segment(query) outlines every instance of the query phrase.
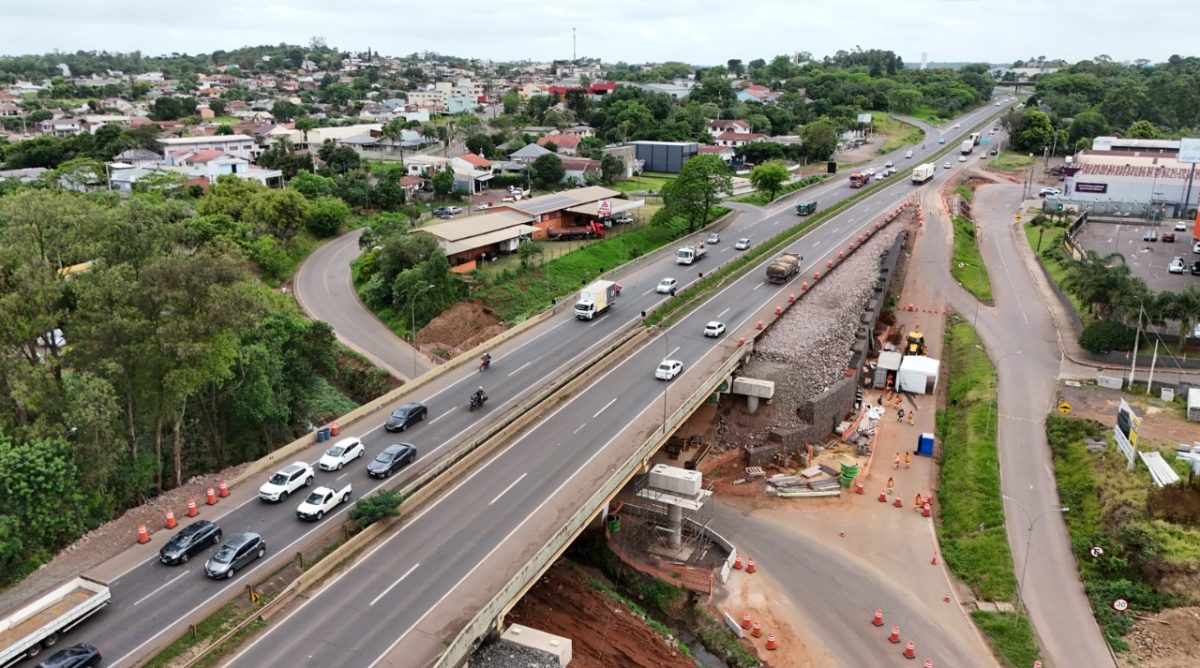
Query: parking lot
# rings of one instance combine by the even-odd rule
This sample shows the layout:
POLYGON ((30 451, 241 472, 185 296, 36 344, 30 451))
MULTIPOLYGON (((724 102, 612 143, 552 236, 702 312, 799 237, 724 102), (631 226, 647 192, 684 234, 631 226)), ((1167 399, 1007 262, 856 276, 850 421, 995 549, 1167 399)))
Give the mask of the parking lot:
POLYGON ((1151 290, 1158 291, 1179 291, 1190 285, 1200 286, 1200 276, 1195 276, 1190 273, 1193 263, 1200 260, 1200 254, 1193 253, 1192 230, 1178 231, 1173 230, 1174 221, 1166 221, 1160 225, 1144 224, 1122 224, 1102 222, 1087 222, 1075 238, 1083 248, 1094 251, 1102 257, 1116 252, 1124 256, 1134 275, 1142 279, 1151 290), (1168 272, 1168 265, 1175 256, 1183 257, 1185 269, 1183 274, 1172 274, 1168 272), (1159 241, 1148 241, 1143 238, 1149 232, 1157 232, 1159 241), (1164 234, 1175 234, 1175 242, 1165 242, 1161 240, 1164 234))

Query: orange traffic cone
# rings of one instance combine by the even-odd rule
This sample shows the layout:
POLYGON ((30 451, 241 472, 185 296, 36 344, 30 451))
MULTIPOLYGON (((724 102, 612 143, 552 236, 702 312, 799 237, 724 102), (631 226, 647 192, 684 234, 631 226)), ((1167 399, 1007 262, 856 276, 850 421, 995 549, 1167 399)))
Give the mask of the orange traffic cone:
POLYGON ((740 553, 735 553, 735 558, 733 568, 738 570, 742 569, 743 564, 742 559, 740 553))
POLYGON ((760 621, 753 621, 752 626, 751 633, 753 637, 761 637, 762 634, 760 621))
POLYGON ((931 506, 929 503, 925 503, 922 507, 921 512, 923 517, 931 517, 931 506))
POLYGON ((903 651, 903 656, 906 658, 911 659, 915 658, 915 646, 914 642, 910 640, 911 641, 907 641, 905 648, 903 651))
POLYGON ((187 509, 186 513, 188 517, 193 517, 197 516, 198 512, 197 505, 194 499, 189 499, 187 503, 187 509))
POLYGON ((900 642, 899 629, 899 625, 893 625, 888 639, 890 643, 897 644, 900 642))
POLYGON ((931 565, 937 565, 938 561, 936 553, 934 553, 931 557, 930 561, 931 565))
POLYGON ((751 628, 752 622, 751 616, 748 612, 744 614, 741 623, 741 628, 748 630, 751 628))
POLYGON ((172 510, 168 509, 165 515, 165 528, 170 529, 175 528, 177 524, 175 516, 172 510))
POLYGON ((774 633, 769 633, 767 636, 766 649, 771 650, 777 650, 776 638, 774 633))
POLYGON ((757 323, 756 329, 761 330, 765 327, 764 326, 763 321, 759 320, 757 323))
POLYGON ((899 508, 903 507, 902 499, 898 493, 894 498, 893 505, 894 507, 899 508))
POLYGON ((857 481, 855 485, 855 489, 856 493, 860 495, 864 494, 864 489, 865 487, 863 481, 857 481))
POLYGON ((206 501, 207 505, 214 505, 218 502, 217 497, 213 488, 209 487, 206 492, 206 501))
POLYGON ((748 557, 746 565, 746 573, 756 573, 756 566, 755 561, 753 557, 748 557))
POLYGON ((138 543, 142 544, 150 542, 150 537, 147 529, 145 524, 138 524, 137 535, 137 539, 138 543))
POLYGON ((339 432, 339 430, 338 426, 336 422, 333 422, 330 429, 330 432, 332 436, 337 436, 339 432))
POLYGON ((924 668, 933 668, 933 661, 931 658, 927 658, 924 663, 924 668))
POLYGON ((943 601, 947 603, 949 603, 951 599, 951 594, 948 592, 944 594, 943 601))
POLYGON ((878 497, 878 501, 886 503, 887 499, 887 491, 885 490, 881 490, 878 497))
POLYGON ((218 486, 218 493, 221 498, 229 497, 229 491, 228 486, 225 480, 220 480, 218 486))

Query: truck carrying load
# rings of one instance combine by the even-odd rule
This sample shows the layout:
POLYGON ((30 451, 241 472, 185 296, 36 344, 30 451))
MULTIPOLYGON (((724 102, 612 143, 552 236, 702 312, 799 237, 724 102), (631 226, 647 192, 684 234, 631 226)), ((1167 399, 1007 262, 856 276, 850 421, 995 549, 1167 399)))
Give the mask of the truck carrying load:
POLYGON ((799 255, 790 253, 783 253, 768 265, 767 270, 768 280, 774 283, 785 283, 797 274, 800 268, 800 263, 802 259, 799 255))
POLYGON ((978 132, 970 134, 970 138, 974 146, 975 145, 980 145, 982 137, 982 133, 978 132))
POLYGON ((859 188, 867 184, 870 179, 870 175, 868 174, 856 172, 851 174, 849 180, 849 184, 851 188, 859 188))
POLYGON ((806 216, 816 212, 817 208, 817 200, 805 200, 797 203, 795 209, 796 215, 806 216))
POLYGON ((933 178, 936 171, 936 165, 932 163, 926 163, 917 166, 912 172, 911 179, 914 184, 922 184, 927 182, 933 178))
POLYGON ((617 295, 616 283, 608 280, 597 280, 582 289, 578 300, 575 306, 575 314, 577 319, 590 320, 603 313, 610 307, 617 295))
POLYGON ((707 249, 702 242, 693 246, 685 246, 678 249, 676 255, 676 263, 682 265, 690 265, 704 258, 707 253, 707 249))
POLYGON ((965 139, 960 145, 960 153, 964 155, 970 154, 974 148, 975 142, 970 139, 965 139))
POLYGON ((48 592, 0 620, 0 666, 9 666, 24 658, 36 656, 42 649, 52 647, 62 634, 70 630, 109 603, 111 596, 108 585, 82 575, 48 592))

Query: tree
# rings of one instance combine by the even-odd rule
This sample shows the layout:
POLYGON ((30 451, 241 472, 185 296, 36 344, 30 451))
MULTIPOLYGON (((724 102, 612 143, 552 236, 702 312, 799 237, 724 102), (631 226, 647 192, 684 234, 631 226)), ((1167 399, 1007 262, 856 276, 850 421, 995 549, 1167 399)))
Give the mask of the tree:
POLYGON ((745 71, 742 61, 739 59, 729 59, 726 64, 727 71, 737 77, 741 77, 745 71))
POLYGON ((702 154, 691 158, 684 164, 679 175, 663 187, 665 208, 673 215, 681 216, 686 220, 688 233, 707 221, 712 208, 722 195, 732 191, 732 177, 727 166, 718 156, 710 154, 702 154))
POLYGON ((785 165, 778 161, 771 161, 755 166, 748 177, 752 185, 758 190, 767 194, 766 201, 772 201, 789 177, 789 173, 785 165))
POLYGON ((534 183, 543 188, 550 188, 561 183, 566 174, 562 161, 556 154, 544 154, 535 159, 531 166, 534 183))
POLYGON ((468 150, 472 153, 485 157, 490 157, 495 155, 495 146, 490 136, 482 132, 478 132, 467 137, 465 144, 468 150))
POLYGON ((201 215, 225 214, 234 220, 243 220, 245 210, 255 195, 267 189, 256 181, 243 179, 233 175, 221 175, 209 189, 208 194, 197 203, 197 213, 201 215))
POLYGON ((318 155, 332 171, 338 174, 345 174, 350 171, 358 169, 361 164, 361 158, 351 147, 335 143, 331 140, 325 140, 319 150, 318 155))
POLYGON ((1098 136, 1107 135, 1110 131, 1108 124, 1103 115, 1096 111, 1081 111, 1074 116, 1069 127, 1069 140, 1073 143, 1077 143, 1083 139, 1091 140, 1098 136))
POLYGON ((516 115, 520 113, 521 105, 521 99, 519 94, 515 91, 506 92, 502 97, 503 113, 510 115, 516 115))
POLYGON ((405 192, 399 183, 398 179, 386 176, 380 178, 371 192, 371 203, 378 209, 384 211, 395 211, 404 205, 406 200, 405 192))
POLYGON ((1045 148, 1050 146, 1054 137, 1053 127, 1050 117, 1045 113, 1035 109, 1026 109, 1022 115, 1022 120, 1013 138, 1014 148, 1032 152, 1040 152, 1045 148))
POLYGON ((195 101, 191 98, 179 98, 164 96, 157 97, 152 106, 151 116, 155 120, 176 120, 195 114, 195 101))
POLYGON ((289 189, 259 191, 248 203, 243 214, 244 219, 288 245, 303 226, 308 216, 309 203, 305 197, 297 191, 289 189))
POLYGON ((309 205, 305 225, 312 234, 320 238, 331 237, 338 234, 342 226, 350 214, 350 208, 338 198, 327 196, 315 198, 309 205))
POLYGON ((334 179, 307 172, 300 172, 288 182, 288 187, 294 189, 310 199, 315 199, 321 197, 329 197, 335 195, 337 183, 334 179))
POLYGON ((446 198, 453 192, 455 180, 455 175, 448 166, 447 168, 437 171, 431 180, 435 196, 442 198, 446 198))
POLYGON ((625 163, 619 158, 614 155, 606 154, 602 154, 601 161, 601 169, 600 182, 605 185, 611 185, 624 176, 626 172, 625 163))
POLYGON ((227 109, 227 103, 224 99, 216 98, 209 101, 209 108, 213 111, 214 115, 219 117, 224 116, 227 109))
POLYGON ((1147 139, 1159 139, 1163 137, 1163 133, 1150 122, 1144 119, 1137 121, 1129 126, 1125 133, 1128 138, 1147 139))
POLYGON ((591 159, 601 159, 605 145, 602 139, 594 136, 588 136, 581 139, 576 148, 577 155, 591 159))
POLYGON ((547 141, 541 146, 552 153, 558 153, 558 146, 556 142, 552 141, 547 141))
POLYGON ((829 118, 822 117, 806 125, 801 133, 801 151, 807 157, 814 160, 827 160, 831 158, 837 146, 838 140, 837 128, 829 118))

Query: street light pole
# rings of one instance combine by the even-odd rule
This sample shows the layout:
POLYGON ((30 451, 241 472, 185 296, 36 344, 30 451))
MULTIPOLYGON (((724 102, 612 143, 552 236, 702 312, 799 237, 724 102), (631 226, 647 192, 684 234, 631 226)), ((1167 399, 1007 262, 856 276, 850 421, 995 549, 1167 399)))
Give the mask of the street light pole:
POLYGON ((410 312, 412 327, 413 366, 413 378, 417 377, 417 348, 416 335, 417 331, 415 325, 415 300, 420 295, 435 287, 433 284, 427 284, 424 288, 414 293, 410 299, 410 312))
POLYGON ((1003 499, 1012 503, 1020 509, 1027 521, 1027 540, 1021 573, 1018 583, 1018 613, 1024 615, 1023 593, 1032 539, 1033 531, 1037 523, 1044 517, 1054 512, 1065 513, 1069 511, 1068 507, 1059 507, 1048 509, 1031 519, 1029 512, 1019 502, 1007 495, 1002 495, 1003 499))

